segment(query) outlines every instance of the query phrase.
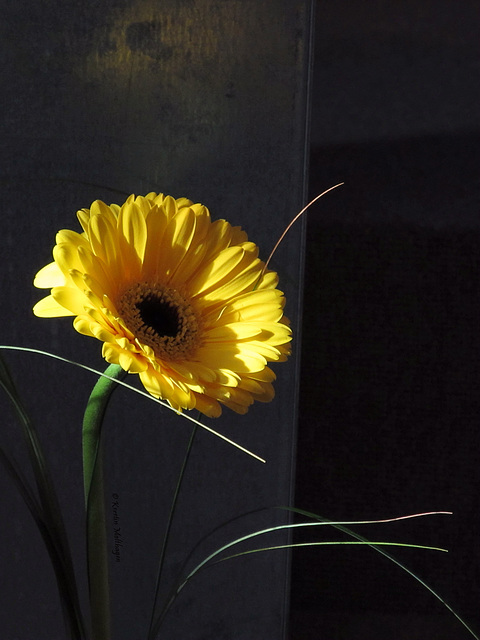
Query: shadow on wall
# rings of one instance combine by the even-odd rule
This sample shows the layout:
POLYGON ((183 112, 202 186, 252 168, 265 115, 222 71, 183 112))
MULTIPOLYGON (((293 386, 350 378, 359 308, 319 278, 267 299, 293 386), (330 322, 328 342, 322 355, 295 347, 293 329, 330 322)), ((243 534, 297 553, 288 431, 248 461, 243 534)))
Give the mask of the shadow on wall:
MULTIPOLYGON (((450 554, 402 550, 394 552, 479 630, 478 597, 480 578, 478 495, 480 487, 480 435, 478 431, 480 363, 480 221, 478 217, 478 135, 454 138, 436 138, 330 149, 312 155, 312 194, 342 179, 347 183, 318 204, 318 210, 309 214, 305 290, 296 505, 335 520, 385 518, 432 510, 451 510, 454 515, 360 530, 366 537, 447 547, 450 554)), ((403 638, 416 618, 421 619, 422 637, 440 638, 439 629, 449 629, 449 640, 462 640, 471 637, 430 594, 411 578, 369 550, 343 547, 303 550, 294 553, 292 606, 293 640, 309 637, 352 640, 392 637, 386 630, 395 629, 395 638, 403 638), (321 632, 331 623, 331 634, 301 635, 302 622, 321 632)))
MULTIPOLYGON (((309 215, 310 232, 329 221, 340 224, 371 221, 376 224, 391 222, 411 223, 416 226, 429 228, 458 227, 480 228, 479 204, 480 198, 480 183, 478 173, 480 162, 480 132, 466 132, 462 134, 413 138, 363 144, 340 145, 312 151, 310 168, 310 190, 312 197, 332 185, 342 181, 346 184, 315 207, 309 215)), ((316 239, 309 237, 309 245, 316 239)))

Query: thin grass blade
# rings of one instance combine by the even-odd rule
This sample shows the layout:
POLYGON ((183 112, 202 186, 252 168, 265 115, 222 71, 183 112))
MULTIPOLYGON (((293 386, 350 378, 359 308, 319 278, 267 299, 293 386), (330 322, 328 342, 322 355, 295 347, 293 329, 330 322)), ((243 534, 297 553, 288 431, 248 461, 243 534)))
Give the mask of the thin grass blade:
MULTIPOLYGON (((172 590, 170 597, 160 615, 157 619, 153 628, 151 639, 152 640, 158 635, 162 623, 168 610, 178 595, 192 578, 200 571, 208 566, 212 566, 228 559, 266 550, 283 549, 293 548, 296 546, 317 546, 337 544, 350 544, 352 543, 333 542, 329 542, 290 544, 249 550, 215 560, 214 559, 228 549, 241 543, 259 536, 283 530, 289 530, 312 527, 324 526, 330 524, 328 521, 319 522, 317 517, 316 522, 298 523, 279 525, 256 531, 236 539, 222 546, 209 555, 192 570, 188 574, 184 579, 178 581, 178 586, 172 590)), ((369 543, 371 544, 408 547, 442 551, 447 550, 429 546, 382 542, 383 543, 369 543)), ((348 524, 371 524, 379 521, 347 521, 335 523, 339 525, 348 524)), ((243 515, 248 515, 266 509, 259 509, 243 515)), ((244 516, 239 516, 231 520, 235 520, 244 516)), ((367 544, 368 541, 362 541, 361 544, 367 544)), ((433 515, 433 512, 429 514, 419 514, 422 515, 433 515)), ((405 518, 416 517, 414 516, 406 516, 405 518)), ((221 525, 217 528, 220 528, 225 525, 221 525)), ((192 553, 188 555, 191 557, 192 553)))
MULTIPOLYGON (((192 417, 186 413, 180 413, 167 403, 155 398, 148 393, 134 387, 120 380, 113 380, 118 384, 166 408, 182 418, 187 420, 197 425, 211 434, 243 452, 244 453, 263 463, 267 462, 263 458, 208 426, 192 417)), ((106 374, 93 368, 46 351, 31 348, 8 345, 0 345, 0 350, 9 350, 36 354, 51 358, 77 367, 103 377, 108 378, 106 374)))
POLYGON ((0 358, 0 384, 13 404, 14 410, 22 429, 35 479, 40 501, 39 503, 33 491, 16 466, 2 449, 2 460, 31 513, 40 531, 53 565, 56 577, 63 608, 67 616, 71 637, 80 639, 85 637, 85 627, 79 601, 72 558, 59 503, 36 431, 22 403, 6 363, 0 358))

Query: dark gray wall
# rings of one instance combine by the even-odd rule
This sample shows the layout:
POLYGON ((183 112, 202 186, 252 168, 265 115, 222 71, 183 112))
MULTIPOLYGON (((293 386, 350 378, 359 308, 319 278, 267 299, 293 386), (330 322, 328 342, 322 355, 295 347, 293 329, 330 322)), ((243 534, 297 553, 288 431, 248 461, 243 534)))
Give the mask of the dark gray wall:
MULTIPOLYGON (((33 274, 49 260, 57 229, 78 227, 74 213, 97 198, 120 203, 126 193, 156 190, 206 203, 213 215, 245 227, 265 258, 279 235, 303 202, 310 11, 309 2, 176 0, 94 1, 2 2, 1 138, 2 234, 1 342, 41 348, 103 369, 99 343, 75 334, 69 320, 36 320, 30 309, 42 293, 32 288, 33 274)), ((163 524, 190 430, 179 418, 118 390, 107 424, 108 474, 110 491, 119 495, 119 513, 124 539, 121 563, 111 566, 114 591, 114 639, 141 638, 149 613, 163 524)), ((278 368, 277 399, 272 405, 254 407, 246 418, 226 413, 214 426, 267 459, 266 466, 203 433, 195 446, 169 554, 169 579, 182 560, 182 552, 213 527, 249 509, 288 503, 291 498, 299 340, 290 362, 278 368)), ((166 622, 165 638, 259 639, 284 637, 288 596, 288 553, 263 554, 210 569, 186 590, 166 622)), ((31 412, 35 415, 64 509, 84 595, 85 587, 80 439, 80 416, 95 378, 83 372, 33 355, 7 355, 31 412)), ((0 635, 4 640, 61 639, 63 634, 54 581, 42 543, 26 510, 1 470, 0 561, 3 570, 0 603, 0 635)), ((302 261, 300 224, 280 249, 275 261, 288 299, 288 314, 298 332, 302 261)), ((263 513, 221 533, 198 555, 238 534, 285 520, 285 516, 263 513)), ((3 399, 2 440, 25 468, 26 457, 3 399)))

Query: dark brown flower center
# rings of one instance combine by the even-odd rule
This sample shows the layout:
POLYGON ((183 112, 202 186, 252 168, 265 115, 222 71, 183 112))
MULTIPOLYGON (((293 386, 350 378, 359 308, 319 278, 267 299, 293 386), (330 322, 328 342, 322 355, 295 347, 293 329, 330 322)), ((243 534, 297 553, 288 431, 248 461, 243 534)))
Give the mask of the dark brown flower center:
POLYGON ((198 320, 191 305, 176 289, 169 289, 155 283, 153 284, 144 282, 135 284, 128 288, 121 296, 118 303, 118 309, 121 317, 128 328, 142 344, 150 346, 159 358, 172 361, 178 361, 186 358, 191 355, 198 343, 198 320))

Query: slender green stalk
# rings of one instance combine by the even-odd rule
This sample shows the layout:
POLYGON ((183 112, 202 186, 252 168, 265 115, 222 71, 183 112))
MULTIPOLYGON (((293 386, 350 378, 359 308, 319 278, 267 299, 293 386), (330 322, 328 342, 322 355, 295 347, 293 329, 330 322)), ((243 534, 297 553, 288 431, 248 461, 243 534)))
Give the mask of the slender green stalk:
POLYGON ((101 437, 103 420, 112 392, 118 386, 115 380, 124 378, 127 374, 119 365, 110 365, 105 372, 110 378, 100 377, 91 393, 84 415, 82 438, 87 537, 87 559, 89 590, 92 624, 92 640, 111 640, 107 540, 105 514, 105 497, 103 471, 103 455, 101 437))
POLYGON ((0 358, 0 385, 11 400, 23 432, 36 482, 39 500, 32 489, 3 449, 0 459, 15 483, 38 527, 49 554, 56 577, 65 623, 71 638, 81 640, 86 636, 79 602, 72 557, 58 500, 42 448, 35 429, 22 403, 6 363, 0 358))
MULTIPOLYGON (((294 548, 298 546, 312 546, 356 544, 375 546, 398 546, 412 548, 419 548, 438 551, 445 551, 445 549, 420 545, 409 544, 390 542, 371 542, 365 539, 354 541, 333 541, 295 544, 289 544, 272 547, 265 547, 258 549, 244 551, 233 555, 224 557, 213 562, 211 561, 224 551, 245 541, 266 534, 282 530, 292 530, 298 528, 321 526, 327 523, 323 522, 303 523, 281 525, 256 531, 236 539, 226 544, 215 551, 207 557, 189 573, 183 582, 177 589, 176 593, 178 594, 192 578, 196 574, 202 569, 222 561, 243 555, 266 550, 294 548)), ((335 526, 337 523, 331 523, 335 526)))
POLYGON ((164 607, 155 622, 153 638, 155 638, 168 611, 178 595, 187 584, 199 571, 230 559, 259 552, 310 546, 338 545, 351 544, 363 544, 374 548, 400 566, 418 580, 435 595, 439 597, 435 592, 404 566, 380 548, 381 545, 407 547, 446 552, 445 549, 421 545, 410 545, 402 543, 372 542, 356 534, 359 542, 354 543, 348 542, 321 542, 290 544, 251 549, 231 555, 217 558, 222 552, 242 542, 259 536, 277 531, 330 525, 347 533, 354 534, 341 525, 356 525, 385 523, 425 516, 450 514, 450 512, 429 512, 382 520, 348 521, 335 522, 326 520, 315 514, 292 507, 278 507, 260 508, 235 517, 218 526, 197 542, 183 563, 179 573, 179 577, 172 589, 164 607), (315 522, 299 523, 275 526, 260 530, 234 540, 219 548, 206 558, 189 573, 184 577, 186 567, 201 543, 216 531, 238 519, 257 513, 271 509, 288 511, 312 518, 315 522))
POLYGON ((424 545, 412 544, 396 542, 388 542, 382 541, 378 542, 368 541, 323 541, 300 543, 292 543, 251 549, 224 557, 212 562, 208 567, 214 566, 222 562, 244 556, 267 551, 292 549, 297 548, 317 546, 354 546, 358 545, 379 546, 388 546, 444 552, 447 553, 446 549, 424 545))
POLYGON ((195 424, 192 430, 178 478, 176 487, 173 498, 161 549, 157 576, 154 600, 153 604, 148 635, 148 640, 152 640, 156 635, 158 631, 154 626, 155 615, 158 601, 161 579, 165 558, 167 548, 170 536, 171 528, 178 498, 185 474, 187 465, 198 428, 199 427, 195 424))

